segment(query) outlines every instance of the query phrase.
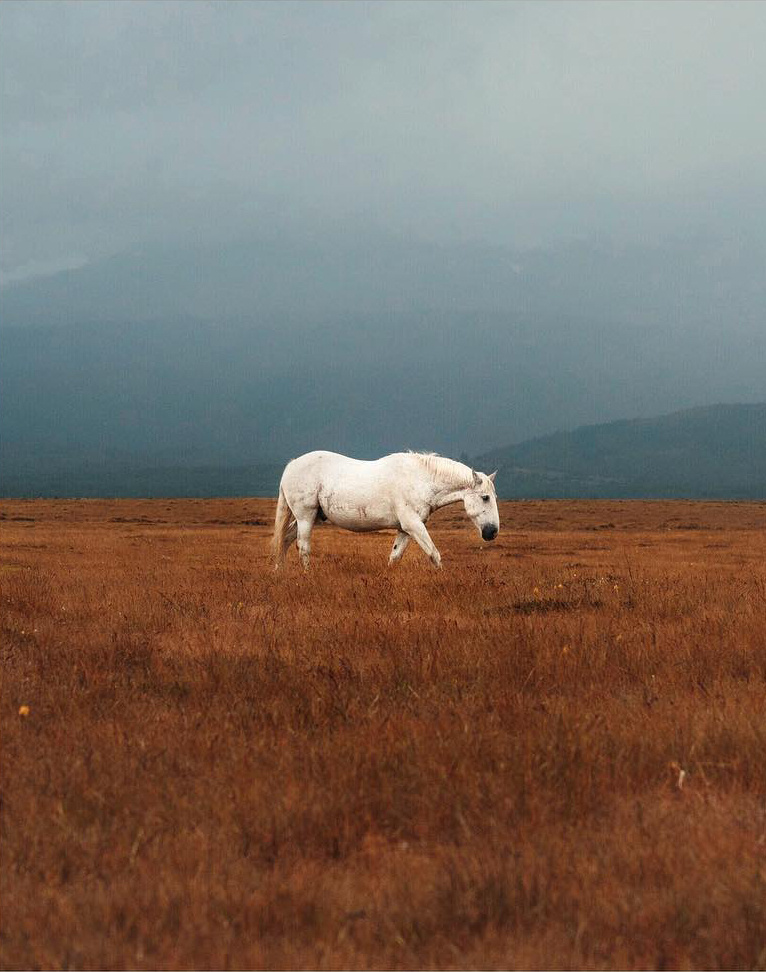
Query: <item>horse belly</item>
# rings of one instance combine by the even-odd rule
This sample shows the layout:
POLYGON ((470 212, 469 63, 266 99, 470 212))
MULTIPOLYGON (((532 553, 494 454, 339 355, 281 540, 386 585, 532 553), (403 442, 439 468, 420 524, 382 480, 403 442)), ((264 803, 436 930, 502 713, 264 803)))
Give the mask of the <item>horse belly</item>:
POLYGON ((395 526, 387 518, 377 517, 372 517, 366 518, 340 512, 335 512, 327 515, 328 522, 344 529, 356 532, 366 532, 375 531, 388 528, 395 526))
POLYGON ((346 496, 337 492, 331 492, 323 496, 320 492, 319 503, 328 521, 341 528, 359 532, 375 531, 392 527, 396 525, 394 514, 389 503, 378 499, 346 496))

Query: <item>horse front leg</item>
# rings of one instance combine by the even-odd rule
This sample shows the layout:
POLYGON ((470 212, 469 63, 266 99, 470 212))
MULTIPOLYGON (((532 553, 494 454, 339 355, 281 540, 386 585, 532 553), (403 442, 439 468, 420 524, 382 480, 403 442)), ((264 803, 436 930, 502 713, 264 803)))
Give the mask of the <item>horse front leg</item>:
POLYGON ((430 559, 434 567, 441 568, 441 556, 429 534, 423 522, 415 515, 404 517, 401 521, 401 529, 417 542, 430 559))
POLYGON ((410 536, 402 530, 398 531, 389 559, 389 565, 392 565, 398 562, 401 558, 410 540, 410 536))

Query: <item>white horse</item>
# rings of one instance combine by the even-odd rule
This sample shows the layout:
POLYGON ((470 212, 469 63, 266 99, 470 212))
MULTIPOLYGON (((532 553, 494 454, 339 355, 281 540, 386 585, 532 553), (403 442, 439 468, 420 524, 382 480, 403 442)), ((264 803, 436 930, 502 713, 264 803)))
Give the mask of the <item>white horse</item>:
POLYGON ((460 500, 485 541, 492 541, 499 532, 499 517, 494 482, 496 471, 490 475, 478 473, 462 463, 432 454, 410 452, 392 454, 374 461, 362 461, 331 452, 313 451, 289 462, 282 475, 276 512, 273 545, 276 568, 280 567, 291 544, 296 540, 303 566, 308 568, 311 532, 317 517, 349 530, 362 532, 393 528, 398 531, 389 560, 390 565, 398 561, 413 537, 437 568, 441 566, 441 557, 425 526, 425 520, 437 509, 460 500))

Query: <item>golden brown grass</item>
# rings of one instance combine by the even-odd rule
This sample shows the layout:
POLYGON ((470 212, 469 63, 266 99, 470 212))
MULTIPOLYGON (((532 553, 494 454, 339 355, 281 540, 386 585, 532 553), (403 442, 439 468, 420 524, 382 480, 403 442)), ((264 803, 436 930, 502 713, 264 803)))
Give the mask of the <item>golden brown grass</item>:
POLYGON ((766 504, 524 502, 501 504, 503 531, 493 546, 483 545, 458 510, 443 511, 431 522, 446 568, 436 573, 416 548, 394 570, 386 566, 390 535, 359 537, 322 527, 315 534, 313 567, 305 576, 292 553, 286 571, 275 576, 267 561, 272 502, 246 501, 2 502, 2 968, 603 967, 764 968, 766 949, 766 504))

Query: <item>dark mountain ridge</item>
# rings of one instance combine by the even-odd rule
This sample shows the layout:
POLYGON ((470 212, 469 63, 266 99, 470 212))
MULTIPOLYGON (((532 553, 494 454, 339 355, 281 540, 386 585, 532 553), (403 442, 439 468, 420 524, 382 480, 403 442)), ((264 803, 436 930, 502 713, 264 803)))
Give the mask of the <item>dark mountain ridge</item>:
MULTIPOLYGON (((470 460, 476 469, 498 469, 497 485, 500 498, 665 498, 766 500, 766 404, 726 404, 686 410, 658 417, 627 420, 577 428, 490 451, 470 460)), ((284 463, 280 461, 239 464, 201 463, 190 460, 182 464, 161 455, 141 457, 115 448, 88 459, 65 453, 51 453, 45 459, 8 447, 0 475, 0 496, 145 497, 275 496, 284 463)))
MULTIPOLYGON (((605 240, 572 242, 525 250, 484 244, 442 245, 370 232, 344 230, 257 238, 213 246, 140 249, 74 270, 6 286, 0 294, 0 472, 5 488, 98 489, 119 481, 114 469, 254 469, 320 447, 368 458, 406 448, 434 450, 446 455, 479 454, 497 445, 627 415, 655 414, 718 401, 766 400, 763 252, 756 241, 699 239, 618 245, 605 240)), ((161 488, 181 488, 188 478, 164 475, 161 488)), ((193 488, 205 490, 206 472, 193 488)))
POLYGON ((474 459, 475 466, 489 470, 498 467, 498 492, 505 498, 537 497, 634 498, 766 499, 766 404, 721 404, 680 411, 654 418, 625 420, 578 428, 530 440, 516 445, 488 452, 474 459))

